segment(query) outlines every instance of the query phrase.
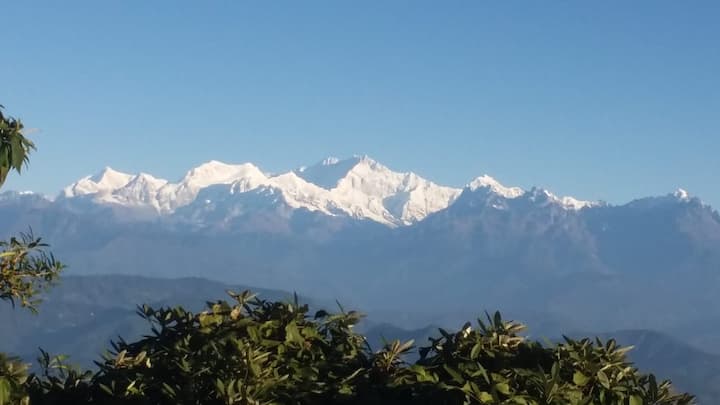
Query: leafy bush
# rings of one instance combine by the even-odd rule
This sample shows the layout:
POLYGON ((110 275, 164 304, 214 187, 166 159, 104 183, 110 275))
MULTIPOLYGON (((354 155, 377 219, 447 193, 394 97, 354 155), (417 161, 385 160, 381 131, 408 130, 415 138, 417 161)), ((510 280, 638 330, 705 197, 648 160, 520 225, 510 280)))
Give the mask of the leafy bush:
POLYGON ((525 327, 515 322, 504 322, 498 313, 484 322, 479 319, 475 329, 468 323, 455 334, 440 329, 440 336, 419 349, 419 359, 410 365, 406 357, 414 348, 413 342, 390 342, 379 352, 372 352, 363 337, 351 328, 362 318, 357 312, 329 313, 321 310, 312 316, 305 305, 260 300, 247 291, 240 294, 231 293, 232 302, 221 301, 210 303, 205 311, 194 315, 180 307, 155 309, 145 306, 138 309, 139 314, 150 322, 152 333, 135 342, 116 341, 110 354, 98 362, 98 370, 93 373, 74 370, 43 355, 44 372, 31 376, 26 385, 33 404, 217 404, 503 404, 690 404, 693 398, 686 394, 674 394, 668 382, 657 383, 653 376, 639 373, 625 358, 628 348, 618 348, 614 341, 566 340, 561 344, 544 346, 518 335, 525 327))
POLYGON ((0 352, 0 405, 11 404, 28 404, 29 398, 25 392, 24 385, 27 380, 27 365, 22 363, 19 359, 8 357, 0 352))

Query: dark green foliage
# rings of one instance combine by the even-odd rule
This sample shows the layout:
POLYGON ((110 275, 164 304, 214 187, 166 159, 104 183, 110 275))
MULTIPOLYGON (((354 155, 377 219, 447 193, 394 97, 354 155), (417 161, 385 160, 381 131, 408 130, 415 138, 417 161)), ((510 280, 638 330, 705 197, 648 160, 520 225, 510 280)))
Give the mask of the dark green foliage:
MULTIPOLYGON (((31 235, 22 235, 18 238, 12 237, 9 242, 0 240, 0 301, 8 301, 14 306, 16 302, 34 312, 40 300, 36 297, 42 290, 52 284, 57 278, 63 266, 54 259, 52 255, 45 252, 46 245, 31 235)), ((27 399, 22 386, 26 382, 27 374, 27 365, 22 363, 17 359, 7 357, 0 352, 0 405, 26 403, 27 399)))
POLYGON ((4 183, 10 171, 15 170, 20 173, 24 164, 27 164, 30 152, 35 149, 35 145, 22 134, 23 124, 18 120, 11 117, 6 117, 2 111, 3 106, 0 105, 0 186, 4 183))
MULTIPOLYGON (((21 306, 26 307, 34 311, 38 302, 37 295, 41 289, 51 284, 56 279, 63 267, 52 255, 45 252, 46 245, 30 233, 14 237, 7 241, 0 241, 0 300, 10 301, 14 305, 17 300, 21 306)), ((30 152, 35 149, 35 145, 22 134, 23 126, 20 121, 4 115, 0 104, 0 187, 3 184, 9 172, 15 170, 20 173, 23 165, 27 164, 30 152)))
MULTIPOLYGON (((0 241, 0 301, 8 301, 14 306, 16 302, 34 312, 39 301, 37 296, 40 291, 55 281, 63 267, 52 255, 45 252, 46 245, 30 234, 24 234, 6 241, 0 241)), ((0 105, 0 186, 4 183, 10 171, 14 170, 20 173, 23 165, 27 164, 29 153, 35 148, 33 143, 22 135, 23 126, 20 121, 4 115, 0 105)), ((27 404, 28 398, 24 389, 27 379, 27 366, 18 360, 0 353, 0 405, 13 404, 27 404)))
MULTIPOLYGON (((205 312, 193 314, 181 308, 155 310, 146 306, 139 310, 140 315, 152 324, 152 335, 133 343, 121 341, 114 344, 114 356, 99 363, 99 371, 89 380, 80 382, 69 395, 85 394, 84 401, 88 403, 186 404, 317 403, 351 397, 358 384, 354 381, 369 365, 363 339, 350 330, 360 316, 353 312, 333 315, 318 312, 314 320, 307 317, 308 307, 295 304, 255 300, 249 293, 233 294, 234 303, 220 302, 210 304, 205 312)), ((65 392, 36 377, 32 384, 37 397, 32 403, 41 403, 48 395, 53 398, 65 392)))
MULTIPOLYGON (((697 398, 697 402, 701 404, 715 404, 720 396, 720 356, 700 350, 687 344, 687 342, 657 332, 644 330, 632 330, 630 331, 618 331, 604 335, 613 337, 624 345, 632 345, 636 348, 629 353, 630 358, 636 363, 658 375, 671 378, 674 386, 693 393, 697 398)), ((688 328, 688 333, 696 332, 697 328, 688 328)), ((707 349, 712 349, 712 345, 708 345, 707 349)))
POLYGON ((40 301, 37 297, 40 292, 56 281, 63 267, 53 256, 45 251, 47 244, 42 243, 41 238, 36 238, 31 234, 21 234, 20 237, 13 237, 8 241, 0 241, 0 300, 10 301, 14 306, 16 302, 34 312, 40 301))
POLYGON ((259 300, 248 292, 231 294, 232 302, 221 301, 209 303, 205 311, 195 314, 180 307, 155 309, 145 306, 138 313, 150 322, 152 333, 136 342, 117 341, 111 353, 98 363, 98 370, 92 374, 71 369, 44 356, 44 373, 32 376, 27 384, 33 404, 382 404, 690 404, 691 396, 673 394, 668 382, 657 383, 652 375, 641 374, 626 361, 627 348, 618 348, 614 341, 567 340, 562 344, 550 346, 528 341, 519 334, 525 328, 520 324, 503 321, 498 313, 473 327, 468 323, 457 332, 440 331, 440 337, 430 339, 430 346, 419 348, 420 358, 414 365, 406 362, 407 355, 414 350, 413 342, 390 342, 380 351, 372 352, 361 335, 355 333, 352 328, 362 317, 356 312, 329 313, 322 310, 311 316, 303 304, 259 300))
POLYGON ((9 357, 0 352, 0 405, 13 404, 28 404, 29 398, 26 394, 24 385, 27 381, 27 365, 23 363, 18 359, 9 357))

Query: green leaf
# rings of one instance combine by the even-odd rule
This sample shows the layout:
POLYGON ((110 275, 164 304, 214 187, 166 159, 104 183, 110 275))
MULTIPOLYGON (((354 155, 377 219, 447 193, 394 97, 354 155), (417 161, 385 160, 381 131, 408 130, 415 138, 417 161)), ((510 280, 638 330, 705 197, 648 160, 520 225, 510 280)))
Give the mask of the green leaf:
POLYGON ((506 383, 499 383, 495 385, 495 389, 499 392, 505 395, 510 395, 510 386, 506 383))
POLYGON ((585 386, 589 381, 590 379, 580 371, 576 371, 573 375, 573 383, 578 386, 581 387, 585 386))
POLYGON ((453 369, 453 368, 446 364, 444 364, 443 367, 448 373, 454 381, 460 384, 463 384, 464 380, 459 372, 453 369))
POLYGON ((484 391, 480 393, 479 397, 481 402, 484 403, 490 403, 494 401, 494 399, 490 393, 484 391))
POLYGON ((609 389, 610 387, 610 382, 606 374, 601 370, 597 372, 597 376, 598 380, 604 388, 609 389))
POLYGON ((629 399, 629 405, 643 405, 643 398, 638 395, 631 395, 629 399))
POLYGON ((483 348, 483 344, 480 342, 476 344, 475 344, 472 349, 471 352, 470 357, 472 360, 476 360, 478 357, 480 353, 483 348))
POLYGON ((294 321, 290 321, 285 328, 286 336, 285 342, 290 343, 303 344, 305 340, 300 333, 298 329, 297 325, 294 321))
POLYGON ((11 392, 10 393, 11 388, 11 384, 10 383, 7 379, 0 377, 0 405, 7 405, 9 404, 11 392))

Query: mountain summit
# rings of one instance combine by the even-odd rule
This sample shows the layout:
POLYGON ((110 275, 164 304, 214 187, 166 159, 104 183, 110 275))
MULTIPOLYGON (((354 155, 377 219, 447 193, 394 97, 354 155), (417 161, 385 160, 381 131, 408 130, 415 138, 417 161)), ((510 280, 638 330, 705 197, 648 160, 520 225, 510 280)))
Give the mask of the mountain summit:
POLYGON ((105 167, 102 171, 94 175, 85 177, 72 184, 63 190, 62 195, 69 198, 83 195, 94 194, 104 194, 119 189, 128 184, 133 177, 133 175, 117 171, 109 167, 105 167))

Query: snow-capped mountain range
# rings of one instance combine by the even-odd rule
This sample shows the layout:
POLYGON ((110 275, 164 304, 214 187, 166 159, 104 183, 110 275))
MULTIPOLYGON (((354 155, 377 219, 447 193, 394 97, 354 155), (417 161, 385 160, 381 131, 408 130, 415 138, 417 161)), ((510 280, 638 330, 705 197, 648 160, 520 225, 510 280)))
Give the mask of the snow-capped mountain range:
MULTIPOLYGON (((356 156, 348 159, 328 158, 314 165, 280 174, 268 174, 251 163, 229 164, 212 160, 191 170, 178 182, 172 182, 144 173, 134 175, 120 172, 108 167, 96 175, 83 178, 68 186, 61 192, 59 199, 89 199, 97 204, 116 205, 132 209, 150 209, 161 216, 171 214, 183 207, 191 206, 198 210, 216 210, 254 198, 265 195, 267 204, 281 204, 290 209, 304 209, 333 216, 343 216, 374 221, 391 227, 411 225, 433 213, 449 207, 464 191, 470 192, 485 191, 506 199, 514 199, 531 193, 518 187, 507 187, 486 174, 468 183, 464 189, 438 185, 411 172, 399 173, 366 156, 356 156)), ((569 197, 558 197, 545 190, 541 190, 547 202, 569 210, 577 210, 598 204, 569 197)))
POLYGON ((458 308, 531 308, 573 320, 582 331, 604 321, 609 328, 624 328, 641 321, 667 324, 670 317, 680 326, 691 316, 697 320, 720 319, 720 213, 682 190, 667 195, 641 198, 619 206, 558 196, 541 188, 524 189, 506 186, 486 175, 472 180, 463 188, 444 187, 412 173, 398 173, 368 157, 355 157, 343 160, 333 159, 280 174, 270 174, 249 163, 234 165, 211 161, 191 170, 176 183, 143 174, 132 175, 109 169, 71 184, 52 200, 35 193, 0 192, 0 229, 6 237, 30 229, 52 245, 53 251, 77 274, 136 274, 165 277, 200 276, 234 283, 279 288, 332 299, 344 297, 367 309, 380 304, 400 310, 449 313, 458 308))

